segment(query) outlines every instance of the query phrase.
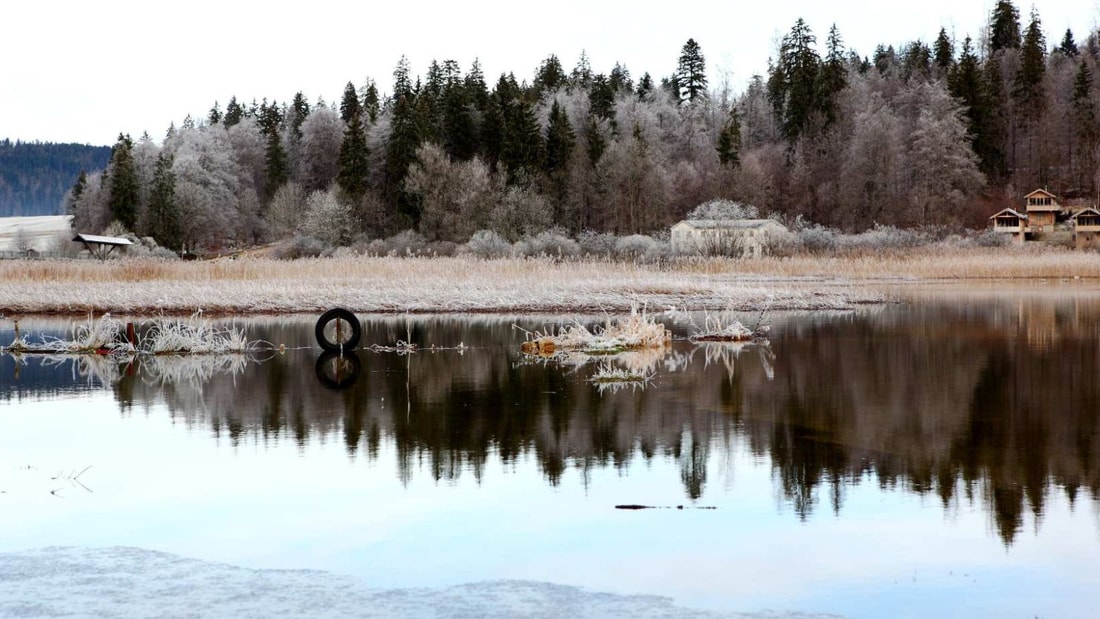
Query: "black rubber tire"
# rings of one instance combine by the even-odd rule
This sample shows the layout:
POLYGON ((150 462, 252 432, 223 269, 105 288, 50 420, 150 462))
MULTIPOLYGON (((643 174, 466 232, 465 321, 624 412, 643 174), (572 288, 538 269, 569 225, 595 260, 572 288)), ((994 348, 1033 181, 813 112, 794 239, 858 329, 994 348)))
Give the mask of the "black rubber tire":
POLYGON ((362 333, 361 323, 352 312, 343 308, 333 308, 323 313, 315 325, 315 336, 320 347, 327 351, 346 351, 355 349, 360 341, 362 333), (330 339, 326 332, 331 323, 344 322, 350 330, 349 336, 341 342, 330 339))
POLYGON ((353 351, 346 351, 342 353, 331 351, 326 351, 319 356, 315 364, 315 375, 321 385, 330 390, 343 390, 355 384, 359 377, 361 370, 361 363, 357 354, 353 351))

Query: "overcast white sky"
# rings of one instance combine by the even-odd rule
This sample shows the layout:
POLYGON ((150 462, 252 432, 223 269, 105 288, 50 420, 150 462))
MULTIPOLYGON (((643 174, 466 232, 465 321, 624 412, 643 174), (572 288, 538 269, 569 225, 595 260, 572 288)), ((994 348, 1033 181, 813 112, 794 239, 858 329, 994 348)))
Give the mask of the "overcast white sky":
MULTIPOLYGON (((727 74, 738 91, 754 73, 764 73, 777 41, 800 16, 812 27, 822 49, 830 25, 836 23, 848 47, 868 56, 879 42, 897 45, 917 38, 931 42, 943 25, 960 40, 969 33, 976 40, 996 0, 927 0, 911 3, 870 0, 835 2, 780 0, 749 2, 702 0, 672 2, 572 0, 533 3, 502 0, 414 1, 379 3, 316 0, 295 3, 198 0, 170 4, 145 0, 6 2, 0 20, 0 138, 110 145, 121 131, 137 137, 147 130, 159 142, 171 122, 179 124, 186 115, 204 116, 216 99, 223 107, 232 94, 242 102, 265 98, 286 101, 300 90, 312 101, 338 99, 348 80, 359 86, 372 76, 384 92, 390 89, 393 68, 403 53, 416 73, 423 74, 432 59, 456 59, 465 70, 479 57, 491 87, 501 72, 512 71, 523 81, 548 54, 555 53, 568 71, 585 49, 596 72, 608 72, 616 61, 624 63, 636 79, 648 71, 656 78, 672 73, 684 41, 694 37, 707 59, 712 88, 727 74)), ((1069 26, 1081 42, 1100 20, 1100 0, 1043 0, 1036 3, 1050 45, 1058 43, 1069 26)), ((1016 0, 1024 22, 1033 6, 1016 0)))

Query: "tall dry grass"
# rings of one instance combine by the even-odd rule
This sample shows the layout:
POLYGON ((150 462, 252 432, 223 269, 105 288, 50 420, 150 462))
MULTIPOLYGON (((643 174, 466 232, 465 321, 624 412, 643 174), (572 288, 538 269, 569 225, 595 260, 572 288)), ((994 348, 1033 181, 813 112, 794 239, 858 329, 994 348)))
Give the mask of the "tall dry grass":
POLYGON ((636 302, 656 309, 673 306, 689 309, 834 309, 883 300, 882 295, 860 285, 889 280, 936 280, 1100 277, 1100 253, 1051 249, 1005 248, 940 250, 934 247, 880 253, 817 257, 809 255, 755 260, 683 259, 654 265, 604 260, 559 260, 531 258, 481 259, 469 256, 436 258, 340 257, 285 261, 262 258, 191 262, 139 258, 107 261, 0 261, 0 313, 78 313, 189 314, 200 308, 211 313, 258 313, 311 312, 339 305, 362 312, 581 311, 626 311, 636 302))

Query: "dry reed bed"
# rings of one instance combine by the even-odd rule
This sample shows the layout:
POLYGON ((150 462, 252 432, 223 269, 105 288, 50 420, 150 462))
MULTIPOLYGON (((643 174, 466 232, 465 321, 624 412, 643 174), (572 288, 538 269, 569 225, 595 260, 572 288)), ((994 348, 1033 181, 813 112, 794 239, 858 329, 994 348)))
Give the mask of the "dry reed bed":
POLYGON ((701 272, 712 273, 730 273, 768 278, 842 278, 850 280, 910 279, 921 280, 1022 279, 1100 278, 1100 253, 1036 246, 964 249, 931 246, 919 248, 829 256, 802 255, 730 262, 718 259, 702 259, 688 263, 701 272))
POLYGON ((352 257, 288 261, 247 259, 206 262, 177 262, 148 259, 117 260, 100 263, 81 261, 12 261, 0 263, 0 314, 39 313, 77 314, 111 312, 143 315, 188 314, 200 308, 209 313, 272 313, 313 312, 340 305, 359 312, 490 312, 625 311, 638 302, 658 310, 668 306, 700 308, 844 309, 854 304, 882 302, 881 294, 849 286, 804 286, 730 277, 731 270, 743 267, 747 262, 687 262, 654 266, 601 261, 555 261, 547 259, 518 259, 352 257), (727 265, 723 272, 707 265, 727 265))
POLYGON ((857 285, 885 280, 1100 278, 1100 253, 1028 247, 944 250, 929 248, 836 256, 799 256, 753 260, 699 259, 652 265, 590 260, 439 258, 350 257, 283 261, 260 258, 203 262, 181 262, 146 259, 113 260, 102 263, 86 261, 0 261, 0 314, 118 312, 137 314, 188 314, 200 308, 210 313, 274 313, 313 312, 340 305, 361 312, 486 312, 627 311, 635 301, 659 310, 663 307, 757 309, 838 309, 885 300, 880 294, 857 285))

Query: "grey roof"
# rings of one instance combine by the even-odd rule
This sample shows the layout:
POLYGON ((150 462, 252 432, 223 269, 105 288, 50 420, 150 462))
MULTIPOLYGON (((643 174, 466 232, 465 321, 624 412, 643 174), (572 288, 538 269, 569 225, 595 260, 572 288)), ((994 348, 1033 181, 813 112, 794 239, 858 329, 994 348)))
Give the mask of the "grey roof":
POLYGON ((133 243, 128 239, 120 237, 114 237, 102 236, 79 233, 74 236, 73 241, 81 241, 91 243, 97 243, 105 245, 132 245, 133 243))
POLYGON ((780 223, 770 219, 752 219, 730 220, 712 220, 683 220, 676 225, 685 224, 698 229, 753 229, 760 228, 768 224, 772 224, 783 227, 780 223))
POLYGON ((1005 208, 991 216, 989 219, 993 219, 1002 215, 1007 214, 1011 215, 1024 220, 1028 219, 1028 216, 1017 211, 1011 208, 1005 208))

